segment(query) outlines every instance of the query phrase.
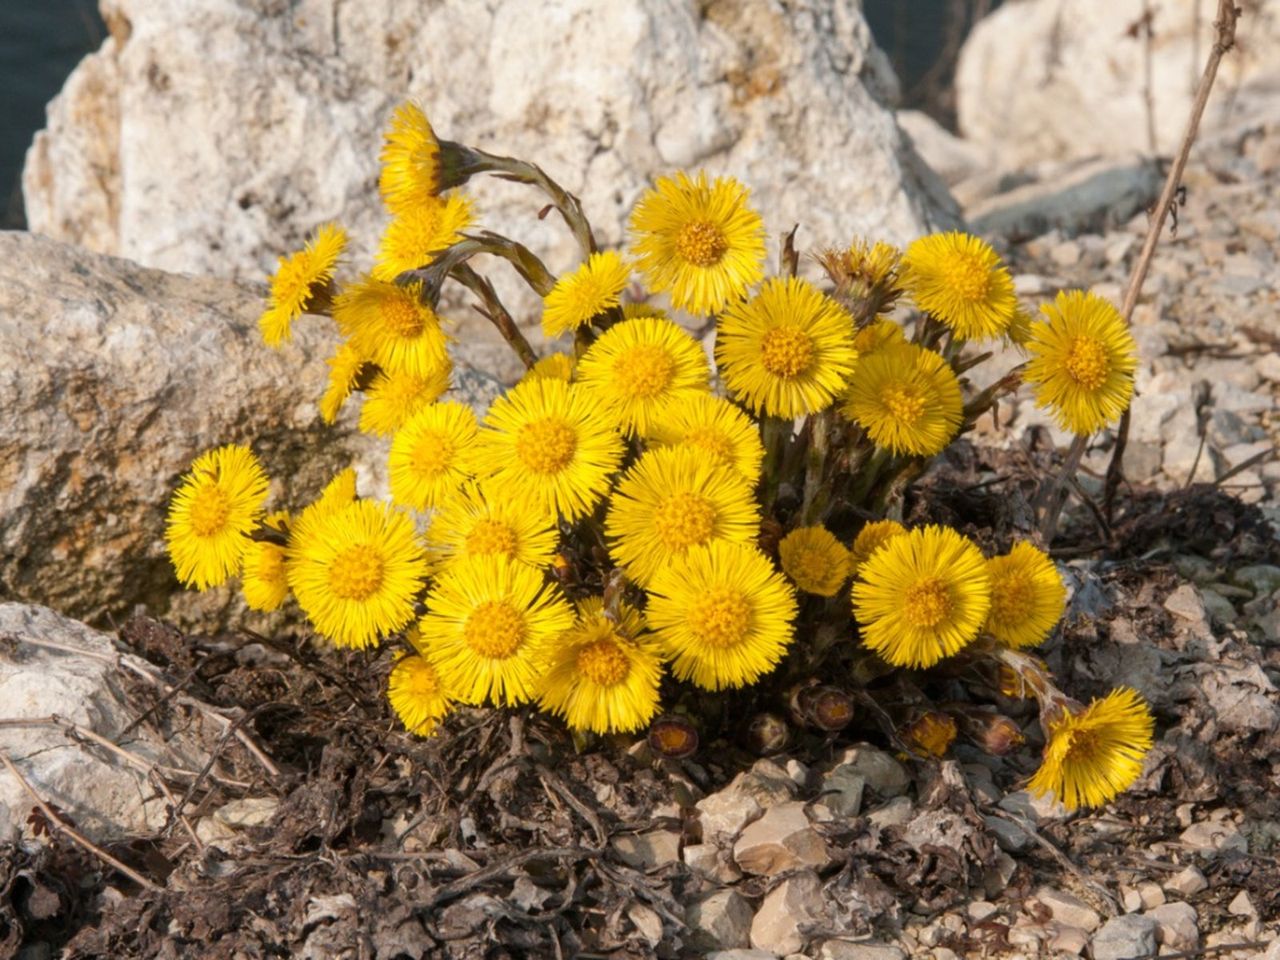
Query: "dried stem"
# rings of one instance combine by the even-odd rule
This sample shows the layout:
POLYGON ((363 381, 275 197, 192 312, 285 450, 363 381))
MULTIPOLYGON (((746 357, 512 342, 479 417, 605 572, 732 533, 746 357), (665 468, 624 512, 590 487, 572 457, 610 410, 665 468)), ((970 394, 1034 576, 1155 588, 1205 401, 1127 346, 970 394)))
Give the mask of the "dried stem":
MULTIPOLYGON (((1218 9, 1215 21, 1215 40, 1202 75, 1181 144, 1168 174, 1152 217, 1142 249, 1132 272, 1121 310, 1124 321, 1129 322, 1146 277, 1167 217, 1175 199, 1222 58, 1235 45, 1237 22, 1241 11, 1232 0, 1218 0, 1218 9)), ((1112 517, 1115 494, 1123 477, 1123 458, 1130 430, 1131 410, 1126 408, 1118 427, 1115 448, 1105 476, 1103 500, 1103 511, 1109 523, 1112 517)))
POLYGON ((497 295, 491 283, 472 269, 469 265, 463 263, 453 267, 452 276, 474 293, 484 305, 477 310, 491 321, 515 352, 527 369, 532 369, 538 359, 536 354, 497 295))
POLYGON ((39 794, 15 765, 4 750, 0 748, 0 761, 31 797, 51 827, 66 835, 70 839, 91 854, 114 869, 127 876, 141 886, 153 892, 161 892, 162 888, 95 844, 68 824, 39 794))
POLYGON ((1043 545, 1047 547, 1051 544, 1056 532, 1061 512, 1066 500, 1066 492, 1069 487, 1069 480, 1073 479, 1087 446, 1088 435, 1078 434, 1074 439, 1062 466, 1049 483, 1042 488, 1036 500, 1036 512, 1039 517, 1040 532, 1043 545))

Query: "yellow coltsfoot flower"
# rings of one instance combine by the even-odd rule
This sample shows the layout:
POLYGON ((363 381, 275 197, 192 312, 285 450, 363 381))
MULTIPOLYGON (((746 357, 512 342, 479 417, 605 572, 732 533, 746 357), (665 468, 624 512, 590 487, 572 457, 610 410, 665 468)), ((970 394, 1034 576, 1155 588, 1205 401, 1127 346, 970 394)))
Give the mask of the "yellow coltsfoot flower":
POLYGON ((706 352, 695 339, 670 320, 658 318, 637 318, 616 324, 603 333, 582 355, 576 366, 576 381, 613 425, 626 435, 648 436, 656 422, 675 399, 691 392, 705 392, 708 388, 710 373, 706 352))
POLYGON ((1024 648, 1038 645, 1048 636, 1061 617, 1065 606, 1066 591, 1061 577, 1049 556, 1026 541, 1016 544, 1008 554, 988 559, 987 566, 992 585, 991 607, 986 629, 995 639, 1011 647, 1024 648))
POLYGON ((757 426, 739 407, 726 399, 702 392, 689 392, 673 399, 655 420, 649 440, 654 444, 666 446, 687 446, 697 450, 715 463, 730 467, 752 485, 758 481, 764 450, 757 426))
POLYGON ((492 481, 468 481, 440 502, 428 532, 428 542, 446 557, 501 555, 538 569, 548 566, 554 558, 558 539, 556 516, 541 503, 525 495, 517 494, 492 481))
POLYGON ((1086 707, 1076 704, 1067 707, 1058 719, 1048 724, 1048 737, 1041 766, 1027 786, 1032 793, 1055 795, 1068 810, 1102 806, 1132 785, 1141 774, 1145 756, 1153 744, 1154 721, 1149 708, 1140 695, 1131 688, 1121 687, 1086 707))
POLYGON ((447 347, 448 339, 441 328, 438 316, 421 298, 422 284, 418 282, 401 285, 369 278, 344 290, 334 301, 333 317, 340 330, 355 349, 390 374, 402 373, 425 379, 435 376, 449 365, 447 347))
POLYGON ((203 453, 195 460, 174 494, 167 517, 166 538, 169 555, 179 581, 200 590, 220 585, 238 570, 251 542, 249 536, 260 523, 268 490, 269 479, 249 447, 231 444, 203 453))
POLYGON ((337 261, 346 243, 346 233, 334 223, 321 225, 312 239, 307 242, 303 250, 279 259, 277 271, 270 279, 270 293, 267 308, 259 319, 260 331, 267 346, 276 347, 290 339, 292 322, 300 317, 313 294, 332 280, 337 261))
POLYGON ((779 556, 783 572, 804 592, 827 597, 835 596, 849 575, 850 554, 834 535, 821 525, 795 528, 778 544, 779 556))
POLYGON ((366 357, 348 341, 343 341, 336 349, 333 355, 325 360, 329 368, 326 388, 320 401, 319 408, 323 422, 333 424, 346 401, 354 390, 367 361, 366 357))
POLYGON ((918 668, 928 667, 956 653, 975 640, 989 614, 991 586, 985 560, 976 545, 951 528, 929 525, 891 538, 860 567, 860 580, 853 586, 853 606, 863 643, 891 665, 918 668))
POLYGON ((701 171, 695 180, 680 172, 673 178, 661 178, 641 198, 631 217, 632 251, 648 288, 655 293, 669 292, 673 306, 700 315, 714 314, 745 295, 749 287, 761 279, 765 252, 763 223, 758 213, 748 206, 748 189, 732 178, 717 178, 710 183, 701 171))
POLYGON ((861 575, 861 568, 874 553, 890 539, 907 532, 906 528, 896 521, 888 519, 866 523, 856 536, 850 548, 850 572, 855 579, 861 575))
POLYGON ((853 320, 840 305, 806 281, 792 277, 769 279, 753 300, 732 304, 718 320, 715 358, 727 389, 758 415, 791 418, 824 410, 844 391, 858 356, 853 344, 853 320))
POLYGON ((420 377, 413 374, 381 372, 374 376, 365 392, 359 420, 359 429, 363 432, 380 436, 390 436, 403 427, 414 415, 434 403, 449 389, 452 367, 450 362, 445 367, 426 377, 420 377))
POLYGON ((400 656, 390 674, 388 682, 388 700, 394 711, 409 732, 424 737, 433 736, 439 723, 453 709, 453 699, 445 689, 436 670, 425 657, 416 653, 407 653, 400 656))
POLYGON ((458 242, 472 223, 473 211, 470 199, 461 192, 442 197, 431 197, 418 204, 405 208, 394 217, 383 233, 372 275, 377 280, 392 282, 402 273, 428 265, 437 253, 458 242))
POLYGON ((616 251, 605 251, 593 254, 575 270, 561 277, 544 299, 542 330, 549 339, 591 324, 593 319, 611 308, 620 306, 620 298, 630 278, 630 267, 616 251))
POLYGON ((389 485, 392 498, 398 503, 420 512, 433 508, 460 487, 473 473, 474 449, 478 433, 476 416, 469 406, 456 402, 442 402, 428 405, 413 415, 396 433, 392 441, 388 458, 389 485))
POLYGON ((963 419, 963 400, 959 382, 950 367, 940 355, 917 345, 905 343, 884 348, 863 359, 851 384, 842 409, 845 416, 861 425, 875 444, 899 455, 932 456, 942 451, 957 435, 963 419))
POLYGON ((670 658, 674 675, 711 691, 748 685, 775 668, 792 641, 797 605, 792 589, 764 555, 751 545, 720 540, 696 547, 658 572, 648 589, 647 618, 670 658))
POLYGON ((1023 379, 1034 387, 1036 405, 1047 409, 1061 428, 1085 436, 1117 420, 1129 405, 1133 393, 1137 346, 1120 313, 1108 301, 1093 294, 1077 290, 1060 292, 1054 303, 1040 307, 1045 319, 1032 323, 1025 346, 1031 355, 1023 379))
POLYGON ((978 237, 954 231, 919 238, 910 244, 903 256, 900 275, 901 285, 910 294, 918 308, 942 321, 958 337, 966 339, 985 339, 1004 335, 1014 319, 1017 302, 1009 272, 991 246, 978 237))

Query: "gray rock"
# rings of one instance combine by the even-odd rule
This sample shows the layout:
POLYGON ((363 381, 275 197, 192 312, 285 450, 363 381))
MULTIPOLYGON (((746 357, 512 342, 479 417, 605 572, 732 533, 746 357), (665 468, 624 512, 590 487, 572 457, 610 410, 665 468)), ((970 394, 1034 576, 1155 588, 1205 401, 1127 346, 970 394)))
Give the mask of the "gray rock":
POLYGON ((1046 820, 1057 820, 1064 819, 1067 813, 1064 806, 1051 793, 1035 794, 1024 789, 1007 794, 997 805, 1002 809, 1027 818, 1034 826, 1046 820))
POLYGON ((1199 590, 1191 584, 1181 584, 1167 597, 1164 603, 1164 608, 1174 615, 1192 623, 1204 623, 1207 619, 1206 609, 1199 590))
POLYGON ((1092 943, 1094 960, 1133 960, 1154 955, 1157 945, 1155 920, 1147 916, 1131 913, 1108 920, 1095 935, 1092 943))
POLYGON ((809 925, 823 923, 827 918, 827 909, 823 899, 821 883, 815 871, 805 870, 788 877, 771 890, 765 897, 753 920, 750 937, 752 947, 784 954, 799 952, 803 947, 806 939, 804 929, 809 925))
POLYGON ((1048 942, 1049 949, 1059 955, 1077 956, 1082 955, 1090 940, 1089 933, 1079 928, 1060 925, 1048 942))
POLYGON ((891 799, 879 806, 869 811, 866 815, 870 824, 882 829, 894 826, 900 826, 908 822, 914 813, 914 805, 909 798, 900 796, 891 799))
POLYGON ((1195 865, 1189 865, 1165 882, 1165 888, 1185 898, 1190 897, 1208 888, 1208 882, 1203 873, 1195 865))
POLYGON ((1260 564, 1244 566, 1236 569, 1231 576, 1231 581, 1251 591, 1256 596, 1263 596, 1268 595, 1280 589, 1280 567, 1260 564))
POLYGON ((823 777, 820 793, 819 801, 838 816, 852 817, 857 815, 861 808, 866 782, 866 778, 850 765, 843 764, 836 767, 823 777))
POLYGON ((698 801, 696 806, 704 840, 709 842, 718 835, 735 838, 746 824, 760 816, 764 809, 755 796, 740 789, 742 774, 726 787, 698 801))
POLYGON ((995 838, 1001 849, 1011 853, 1019 853, 1028 849, 1034 842, 1033 837, 1026 831, 1012 822, 1001 817, 992 815, 984 815, 983 819, 989 831, 995 838))
MULTIPOLYGON (((899 242, 957 220, 942 186, 927 179, 886 104, 897 84, 854 0, 782 9, 763 0, 705 6, 576 0, 563 4, 450 0, 424 6, 414 0, 315 0, 304 5, 247 5, 240 0, 181 0, 169 3, 111 0, 112 36, 81 64, 48 110, 50 121, 29 152, 22 184, 32 230, 167 269, 257 278, 317 223, 334 217, 353 230, 357 259, 367 258, 385 218, 374 185, 382 130, 396 102, 420 98, 439 135, 538 163, 581 199, 605 244, 619 242, 627 212, 652 175, 686 166, 734 173, 750 186, 774 233, 802 221, 809 237, 833 244, 865 232, 899 242)), ((539 200, 527 190, 489 179, 475 192, 487 225, 549 251, 554 270, 570 256, 567 235, 553 219, 538 221, 539 200)))
POLYGON ((1178 839, 1191 850, 1209 856, 1218 855, 1229 851, 1248 853, 1248 842, 1234 823, 1217 820, 1206 820, 1192 825, 1182 832, 1178 839))
POLYGON ((831 864, 832 856, 824 840, 811 825, 805 811, 805 803, 792 801, 770 808, 758 819, 745 828, 734 846, 734 860, 743 871, 750 874, 772 876, 785 871, 807 866, 819 870, 831 864))
POLYGON ((770 950, 747 948, 716 951, 706 954, 706 960, 778 960, 778 954, 770 950))
POLYGON ((1199 946, 1200 937, 1196 909, 1186 902, 1163 903, 1162 904, 1149 910, 1146 915, 1156 922, 1156 937, 1159 944, 1177 951, 1193 950, 1199 946))
POLYGON ((659 829, 637 834, 626 834, 615 836, 610 842, 622 860, 632 867, 645 870, 654 869, 680 860, 680 843, 681 835, 678 831, 659 829))
POLYGON ((1050 910, 1055 920, 1062 924, 1090 931, 1096 930, 1102 920, 1096 911, 1074 895, 1048 887, 1042 887, 1035 892, 1035 897, 1050 910))
POLYGON ((907 791, 911 781, 910 775, 905 767, 886 752, 868 744, 857 744, 843 750, 838 763, 848 767, 850 772, 863 776, 867 787, 882 797, 900 796, 907 791))
POLYGON ((1234 915, 1239 916, 1252 917, 1257 916, 1257 909, 1246 890, 1241 890, 1232 900, 1228 905, 1228 912, 1234 915))
MULTIPOLYGON (((196 736, 202 721, 197 717, 191 730, 183 732, 159 731, 146 722, 135 726, 140 708, 126 696, 118 668, 121 656, 108 636, 46 608, 15 603, 0 603, 0 696, 5 721, 39 720, 28 727, 15 723, 0 727, 0 747, 43 799, 58 806, 84 834, 101 841, 143 834, 165 825, 165 799, 158 796, 145 771, 150 764, 180 768, 195 774, 206 764, 206 753, 196 736), (54 715, 108 740, 137 758, 133 765, 119 755, 47 722, 54 715)), ((26 820, 34 802, 15 777, 0 768, 0 842, 12 840, 29 828, 26 820)))
POLYGON ((981 150, 944 128, 928 114, 915 110, 902 110, 896 114, 899 126, 908 137, 925 163, 931 168, 949 185, 954 185, 978 173, 984 164, 981 150))
POLYGON ((750 943, 750 933, 754 912, 746 898, 734 890, 720 890, 696 901, 686 911, 686 921, 690 929, 688 942, 691 947, 701 950, 708 950, 747 948, 750 943))
POLYGON ((685 864, 697 874, 718 884, 731 884, 742 878, 742 873, 733 862, 730 852, 725 850, 715 843, 685 845, 681 852, 685 864))
POLYGON ((1280 726, 1280 704, 1275 685, 1257 662, 1238 666, 1224 663, 1199 663, 1191 667, 1222 730, 1248 733, 1253 732, 1268 732, 1280 726))
POLYGON ((828 940, 823 943, 818 954, 819 960, 906 960, 906 955, 902 949, 895 945, 835 940, 828 940))

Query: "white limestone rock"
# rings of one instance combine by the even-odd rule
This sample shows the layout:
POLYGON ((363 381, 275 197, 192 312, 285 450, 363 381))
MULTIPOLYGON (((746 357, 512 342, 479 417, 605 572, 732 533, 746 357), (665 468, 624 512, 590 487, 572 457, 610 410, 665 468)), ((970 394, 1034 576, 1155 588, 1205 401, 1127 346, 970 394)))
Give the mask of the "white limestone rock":
MULTIPOLYGON (((322 220, 337 219, 353 231, 357 259, 369 255, 385 217, 375 190, 381 133, 396 103, 418 98, 441 136, 534 161, 581 198, 605 245, 621 241, 626 215, 652 176, 684 167, 735 175, 750 186, 772 237, 801 222, 803 244, 842 243, 858 232, 897 241, 956 224, 956 211, 945 188, 920 161, 886 105, 897 89, 888 61, 874 45, 857 0, 780 4, 767 0, 559 2, 445 0, 427 5, 408 0, 265 2, 258 0, 101 0, 112 36, 80 66, 50 107, 48 128, 36 136, 23 177, 30 229, 165 269, 258 279, 322 220)), ((551 252, 553 270, 570 265, 573 246, 556 218, 536 219, 541 201, 525 189, 487 179, 475 189, 485 225, 551 252)))

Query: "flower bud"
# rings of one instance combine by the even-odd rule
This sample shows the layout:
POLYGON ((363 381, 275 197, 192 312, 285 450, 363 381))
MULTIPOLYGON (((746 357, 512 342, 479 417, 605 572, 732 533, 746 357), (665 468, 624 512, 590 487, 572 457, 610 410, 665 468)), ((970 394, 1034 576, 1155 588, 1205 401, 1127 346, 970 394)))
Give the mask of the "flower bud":
POLYGON ((820 684, 817 680, 812 679, 805 684, 792 688, 788 696, 789 709, 793 720, 797 725, 814 728, 827 732, 836 732, 848 726, 855 718, 855 707, 852 698, 845 692, 835 687, 820 684))
POLYGON ((957 735, 957 726, 955 721, 950 715, 937 711, 927 711, 901 729, 900 734, 904 741, 923 755, 936 758, 942 757, 947 751, 957 735))
POLYGON ((694 754, 698 750, 699 740, 696 728, 687 720, 679 716, 666 715, 655 720, 651 723, 647 738, 648 745, 655 755, 665 759, 684 759, 694 754))
POLYGON ((743 735, 744 747, 759 756, 770 756, 785 750, 791 739, 790 728, 786 721, 776 713, 762 712, 753 717, 743 735))
POLYGON ((970 710, 960 715, 960 722, 967 738, 984 751, 995 756, 1005 756, 1023 744, 1025 739, 1018 725, 1010 717, 988 710, 970 710))

